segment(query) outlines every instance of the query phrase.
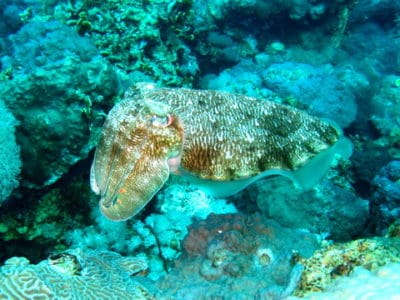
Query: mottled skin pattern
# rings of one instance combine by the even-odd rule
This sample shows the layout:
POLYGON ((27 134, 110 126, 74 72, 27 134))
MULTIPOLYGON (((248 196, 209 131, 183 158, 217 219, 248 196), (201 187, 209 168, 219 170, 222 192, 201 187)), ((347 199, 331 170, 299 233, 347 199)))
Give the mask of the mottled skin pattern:
POLYGON ((131 217, 141 210, 167 180, 171 171, 186 171, 202 179, 217 181, 228 181, 252 177, 266 170, 296 170, 318 153, 328 148, 338 140, 340 133, 337 128, 296 109, 265 100, 215 91, 161 88, 142 83, 138 84, 127 93, 124 100, 112 109, 105 123, 92 167, 91 176, 91 188, 101 196, 100 207, 104 215, 113 220, 123 220, 131 217))

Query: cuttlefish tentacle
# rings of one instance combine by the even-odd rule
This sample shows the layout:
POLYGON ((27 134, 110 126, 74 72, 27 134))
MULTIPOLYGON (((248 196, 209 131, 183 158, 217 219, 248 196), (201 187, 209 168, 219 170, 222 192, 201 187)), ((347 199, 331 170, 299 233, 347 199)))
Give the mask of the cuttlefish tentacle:
POLYGON ((166 160, 157 160, 145 158, 138 162, 135 167, 115 192, 112 199, 102 198, 100 205, 101 212, 107 217, 112 220, 125 220, 140 211, 165 183, 169 176, 169 168, 166 160))
POLYGON ((308 188, 322 176, 336 153, 350 155, 349 144, 341 135, 340 129, 336 126, 293 108, 265 100, 222 92, 185 89, 158 88, 151 84, 138 84, 126 93, 125 100, 115 106, 108 115, 96 153, 91 172, 91 184, 94 191, 101 195, 100 206, 104 215, 113 220, 124 220, 134 215, 142 209, 167 180, 170 172, 178 172, 215 195, 226 196, 243 188, 255 180, 269 175, 284 175, 308 188))

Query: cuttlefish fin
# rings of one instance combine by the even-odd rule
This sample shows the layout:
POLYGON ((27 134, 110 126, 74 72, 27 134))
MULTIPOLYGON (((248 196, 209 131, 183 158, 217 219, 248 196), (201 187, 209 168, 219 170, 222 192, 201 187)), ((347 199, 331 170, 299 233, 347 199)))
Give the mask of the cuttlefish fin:
POLYGON ((139 212, 152 198, 160 189, 168 179, 170 171, 167 160, 150 158, 145 157, 140 159, 132 170, 124 180, 121 180, 120 184, 113 190, 106 190, 102 196, 99 204, 101 212, 109 219, 117 221, 122 221, 130 218, 139 212))
POLYGON ((308 190, 315 186, 322 178, 326 174, 330 167, 337 154, 344 159, 348 159, 352 153, 352 143, 346 137, 341 137, 333 146, 322 152, 318 154, 314 157, 302 167, 296 171, 288 172, 287 176, 296 184, 304 190, 308 190))
POLYGON ((283 176, 288 178, 298 187, 304 190, 308 190, 314 187, 322 178, 327 172, 336 156, 337 154, 344 159, 346 159, 350 157, 352 153, 352 144, 346 137, 341 137, 333 146, 321 152, 311 159, 303 166, 295 171, 277 170, 271 169, 252 177, 237 180, 227 181, 220 181, 204 180, 184 171, 182 172, 185 178, 189 180, 192 184, 210 195, 219 198, 230 196, 242 190, 254 182, 265 177, 276 176, 283 176))

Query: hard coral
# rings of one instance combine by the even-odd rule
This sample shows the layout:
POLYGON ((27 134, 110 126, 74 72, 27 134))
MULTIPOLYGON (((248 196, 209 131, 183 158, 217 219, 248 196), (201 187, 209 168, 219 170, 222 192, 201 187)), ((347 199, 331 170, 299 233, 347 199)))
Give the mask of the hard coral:
POLYGON ((192 27, 187 21, 193 12, 191 11, 192 1, 172 1, 158 0, 156 1, 69 1, 55 5, 48 5, 48 17, 53 17, 75 28, 81 34, 89 37, 100 51, 102 55, 117 67, 127 72, 138 71, 148 76, 155 81, 161 82, 165 85, 190 85, 198 68, 196 59, 186 42, 194 39, 192 27))
POLYGON ((50 256, 48 260, 43 261, 36 265, 29 264, 28 260, 23 257, 13 257, 6 261, 4 266, 0 267, 0 299, 6 299, 128 299, 154 299, 150 291, 131 277, 147 268, 146 262, 139 258, 123 257, 116 253, 105 251, 88 251, 84 253, 78 249, 59 254, 50 256))
POLYGON ((303 261, 305 269, 301 277, 299 285, 294 295, 303 296, 310 292, 321 291, 331 283, 336 278, 342 276, 346 276, 352 273, 357 266, 361 266, 369 270, 373 270, 392 262, 400 263, 400 239, 380 238, 362 239, 340 244, 334 244, 320 250, 316 251, 314 255, 309 259, 303 261))
POLYGON ((262 78, 265 86, 283 97, 293 97, 300 101, 301 105, 307 108, 308 112, 314 115, 325 118, 330 118, 342 127, 346 128, 355 120, 357 112, 357 106, 355 100, 355 93, 349 88, 348 83, 343 81, 334 73, 332 65, 325 65, 317 68, 308 64, 286 62, 271 65, 262 72, 262 78))
POLYGON ((381 267, 373 271, 370 271, 362 267, 357 267, 351 275, 339 278, 333 282, 322 292, 313 292, 302 298, 293 296, 285 299, 288 300, 298 300, 302 299, 323 300, 364 299, 397 299, 400 294, 400 286, 398 283, 400 279, 400 263, 391 263, 381 267))
POLYGON ((360 198, 349 189, 341 187, 332 180, 324 179, 313 189, 308 191, 304 191, 300 189, 293 189, 291 182, 284 178, 272 178, 267 181, 257 183, 258 192, 255 196, 259 207, 265 216, 275 220, 284 226, 292 228, 304 228, 314 232, 323 232, 329 234, 330 238, 336 241, 346 241, 352 237, 360 234, 364 229, 369 216, 369 212, 368 201, 360 198))
POLYGON ((287 287, 291 286, 291 278, 296 275, 292 271, 294 258, 297 254, 308 258, 316 248, 318 244, 316 236, 309 233, 286 229, 258 214, 253 215, 235 214, 216 215, 211 213, 206 220, 196 222, 189 227, 189 233, 183 243, 183 254, 176 263, 176 268, 162 280, 158 282, 161 289, 168 291, 166 296, 174 297, 174 299, 188 299, 180 296, 184 293, 193 295, 193 299, 208 299, 216 297, 232 298, 239 288, 244 300, 257 295, 270 295, 280 296, 288 294, 287 287), (202 291, 198 290, 197 286, 202 286, 202 291))
POLYGON ((16 142, 15 135, 15 127, 17 123, 14 117, 5 106, 1 100, 0 102, 0 113, 1 117, 0 122, 0 145, 1 143, 0 153, 0 205, 9 197, 12 192, 18 185, 18 176, 20 172, 21 163, 19 147, 16 142))
POLYGON ((22 167, 22 182, 25 186, 39 188, 52 184, 68 171, 72 165, 86 157, 96 141, 99 128, 102 124, 104 112, 111 103, 117 92, 117 76, 114 70, 101 55, 89 39, 81 37, 71 29, 58 22, 32 22, 24 26, 16 34, 9 37, 8 56, 3 55, 2 66, 13 68, 12 79, 0 81, 0 86, 2 93, 0 97, 21 124, 16 133, 17 139, 21 147, 21 156, 24 163, 22 167))
POLYGON ((376 228, 373 228, 379 233, 384 233, 387 229, 389 225, 400 218, 400 160, 394 160, 382 168, 373 179, 372 185, 375 189, 371 199, 371 210, 373 218, 373 223, 376 228))

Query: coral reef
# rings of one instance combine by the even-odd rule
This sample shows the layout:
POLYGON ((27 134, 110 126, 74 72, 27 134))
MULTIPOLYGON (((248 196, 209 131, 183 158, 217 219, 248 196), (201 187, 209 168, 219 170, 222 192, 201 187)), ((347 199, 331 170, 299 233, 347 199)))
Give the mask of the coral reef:
POLYGON ((17 130, 17 140, 21 147, 21 157, 24 162, 22 169, 22 184, 26 186, 42 187, 54 183, 76 162, 85 158, 96 143, 98 132, 103 120, 104 110, 111 104, 118 87, 116 74, 110 65, 100 56, 98 51, 90 40, 79 36, 73 30, 58 22, 30 22, 15 34, 9 37, 9 56, 3 56, 1 62, 3 68, 12 68, 11 74, 8 80, 0 81, 2 92, 0 98, 4 101, 21 125, 17 130))
POLYGON ((301 298, 293 296, 286 298, 286 300, 299 300, 304 299, 323 300, 328 299, 332 300, 353 299, 396 299, 400 293, 400 289, 398 283, 400 279, 399 269, 400 265, 399 263, 391 263, 376 269, 372 272, 362 267, 356 267, 349 277, 341 277, 333 281, 329 286, 325 288, 323 292, 312 292, 301 298))
POLYGON ((49 18, 53 18, 63 22, 76 29, 78 33, 89 37, 100 51, 101 55, 125 72, 140 71, 134 76, 147 76, 152 80, 164 85, 182 86, 186 85, 191 86, 194 77, 199 69, 196 58, 187 44, 191 42, 194 38, 192 25, 189 25, 188 20, 193 12, 191 8, 192 1, 183 0, 173 1, 160 0, 152 1, 108 1, 100 4, 95 1, 78 0, 47 6, 45 15, 49 18))
MULTIPOLYGON (((254 0, 247 0, 243 1, 239 0, 222 0, 218 1, 214 1, 208 5, 209 13, 216 19, 227 19, 231 13, 245 10, 249 14, 254 13, 258 16, 263 16, 266 18, 276 15, 282 12, 288 14, 289 18, 295 20, 305 19, 307 17, 311 17, 311 19, 317 20, 324 17, 327 13, 327 11, 332 10, 339 5, 340 2, 346 2, 346 1, 333 1, 329 2, 321 1, 311 1, 305 0, 301 1, 291 0, 280 1, 276 0, 271 1, 265 0, 258 1, 254 0)), ((349 4, 352 1, 347 1, 349 4)))
POLYGON ((299 284, 294 294, 303 296, 310 292, 321 291, 325 289, 335 278, 351 274, 356 267, 361 266, 372 271, 380 267, 390 263, 400 263, 400 240, 397 238, 378 238, 370 239, 361 239, 342 244, 334 244, 316 251, 311 258, 301 261, 305 268, 301 276, 299 284))
POLYGON ((144 299, 155 299, 149 290, 131 276, 139 274, 147 269, 146 261, 141 258, 129 257, 123 257, 116 253, 107 251, 83 251, 79 249, 68 250, 68 251, 52 255, 46 260, 34 265, 29 263, 25 257, 13 257, 7 260, 4 265, 0 267, 0 299, 144 299))
MULTIPOLYGON (((399 197, 400 34, 399 1, 311 0, 137 0, 106 1, 92 0, 0 0, 0 260, 7 263, 0 267, 0 299, 22 298, 34 284, 37 292, 52 298, 191 299, 398 299, 400 232, 399 197), (184 87, 222 90, 290 105, 321 117, 331 119, 343 127, 343 133, 355 146, 350 160, 340 160, 315 189, 303 191, 272 178, 257 183, 228 199, 214 199, 181 178, 174 175, 134 219, 118 223, 107 220, 98 211, 97 200, 88 187, 90 163, 105 115, 131 85, 144 81, 168 88, 184 87), (157 290, 149 280, 156 281, 157 290)), ((172 120, 157 115, 150 118, 152 124, 162 126, 172 120)), ((182 126, 186 128, 193 116, 189 116, 182 126)), ((315 165, 305 178, 321 167, 315 165)), ((243 122, 239 120, 233 125, 240 129, 243 122)), ((231 189, 227 182, 220 187, 231 189)))
POLYGON ((0 173, 0 206, 9 197, 12 192, 19 184, 18 176, 20 172, 21 164, 19 147, 16 142, 15 135, 15 127, 17 122, 11 112, 10 113, 1 100, 0 102, 0 117, 1 115, 0 124, 0 173))
POLYGON ((258 206, 264 215, 275 220, 284 226, 291 228, 303 228, 318 233, 324 234, 331 239, 338 241, 345 241, 362 234, 370 216, 369 209, 369 202, 356 196, 352 191, 326 178, 312 190, 306 191, 299 189, 295 189, 290 181, 279 178, 274 178, 257 184, 258 189, 251 194, 256 199, 258 206))
POLYGON ((398 218, 394 223, 389 226, 387 234, 388 237, 396 238, 400 238, 400 221, 398 218))
POLYGON ((388 149, 387 151, 395 158, 400 159, 400 117, 399 119, 400 111, 400 76, 394 75, 388 75, 382 79, 376 93, 371 100, 371 110, 373 113, 371 117, 372 124, 381 136, 374 142, 384 148, 388 149))
POLYGON ((373 1, 369 0, 367 1, 363 1, 362 5, 356 5, 353 10, 351 14, 351 19, 348 21, 352 24, 358 23, 363 25, 366 19, 370 20, 378 24, 383 23, 387 23, 391 24, 396 22, 396 17, 398 17, 398 12, 400 8, 400 4, 396 1, 387 0, 373 1))
POLYGON ((356 118, 357 111, 356 96, 364 93, 369 83, 367 78, 349 66, 335 68, 331 65, 325 65, 317 67, 310 64, 290 62, 275 63, 273 56, 261 52, 252 59, 244 59, 232 67, 221 71, 218 75, 210 74, 205 75, 200 83, 202 88, 222 90, 257 97, 261 97, 289 104, 306 110, 312 114, 324 118, 331 119, 344 128, 348 127, 356 118))
POLYGON ((183 254, 176 262, 176 266, 168 275, 157 282, 159 289, 164 291, 163 296, 168 298, 183 299, 237 298, 239 290, 241 299, 249 299, 257 295, 262 298, 269 296, 281 297, 290 294, 292 288, 294 288, 297 276, 302 270, 294 266, 295 262, 299 257, 310 257, 319 244, 317 236, 304 231, 285 229, 275 222, 267 219, 258 214, 253 215, 233 214, 218 215, 212 214, 207 219, 193 223, 189 228, 189 233, 183 242, 183 254))
POLYGON ((222 70, 218 75, 214 74, 208 74, 203 77, 200 83, 201 87, 207 89, 222 90, 233 93, 242 94, 253 97, 266 98, 278 102, 282 102, 282 99, 280 98, 264 86, 260 74, 259 70, 264 67, 264 63, 258 64, 250 60, 243 60, 238 64, 228 69, 222 70))
POLYGON ((61 251, 67 248, 67 246, 63 239, 65 232, 79 226, 87 226, 89 222, 88 213, 89 207, 89 203, 82 203, 82 198, 90 199, 90 190, 86 180, 88 174, 80 174, 63 180, 56 185, 46 191, 41 192, 37 191, 28 193, 23 199, 16 198, 6 202, 0 211, 0 247, 2 250, 0 253, 0 260, 2 261, 11 256, 25 256, 34 262, 40 261, 45 256, 54 251, 61 251))
POLYGON ((282 64, 274 64, 270 66, 262 72, 261 76, 266 87, 275 92, 284 98, 289 97, 295 98, 300 106, 305 108, 312 114, 322 117, 331 119, 338 123, 343 128, 347 127, 355 120, 357 109, 353 92, 346 86, 346 82, 343 82, 336 77, 333 71, 333 67, 329 65, 321 66, 318 69, 310 65, 287 62, 282 64))
MULTIPOLYGON (((400 58, 398 54, 397 48, 400 42, 396 36, 399 33, 384 29, 388 26, 386 22, 394 22, 396 19, 388 19, 381 23, 367 22, 361 24, 349 32, 343 42, 343 49, 347 55, 344 59, 365 75, 372 83, 375 79, 378 86, 373 86, 372 92, 375 92, 375 89, 381 84, 381 80, 386 78, 388 76, 397 74, 398 70, 397 67, 400 62, 400 58)), ((368 103, 371 99, 371 95, 368 95, 368 103)), ((375 112, 371 110, 371 115, 375 112)))
POLYGON ((229 68, 245 59, 251 59, 263 52, 274 54, 273 60, 276 62, 293 61, 312 63, 323 61, 327 62, 327 56, 332 57, 332 51, 326 49, 327 45, 338 47, 345 36, 349 14, 356 1, 309 1, 305 0, 269 1, 215 1, 211 2, 204 1, 194 1, 193 6, 194 13, 193 21, 195 32, 194 48, 200 65, 200 71, 218 73, 223 69, 229 68))
POLYGON ((389 225, 400 218, 400 161, 396 160, 391 162, 382 168, 375 177, 372 182, 372 184, 375 189, 370 201, 372 219, 372 223, 375 231, 381 234, 385 233, 389 225))
MULTIPOLYGON (((202 220, 207 218, 211 213, 215 214, 236 213, 237 211, 234 205, 228 203, 223 199, 215 199, 190 185, 185 184, 182 182, 179 184, 172 184, 168 186, 157 195, 156 211, 145 219, 145 223, 157 242, 158 254, 162 259, 165 270, 169 272, 172 268, 176 259, 181 255, 182 251, 181 243, 188 233, 188 227, 192 224, 193 220, 202 220)), ((143 232, 141 236, 145 237, 143 232)))
POLYGON ((155 280, 168 273, 182 252, 181 243, 188 232, 187 227, 192 223, 192 219, 204 219, 211 213, 236 213, 236 208, 222 199, 214 199, 199 191, 183 182, 170 184, 158 194, 155 200, 155 210, 142 221, 138 219, 126 222, 115 222, 108 220, 101 215, 97 207, 93 207, 91 219, 92 225, 67 231, 62 238, 71 247, 85 249, 112 250, 124 255, 139 254, 147 258, 149 264, 148 277, 155 280))
POLYGON ((23 26, 25 14, 21 13, 30 6, 29 12, 32 13, 33 9, 39 5, 32 3, 28 4, 27 1, 21 0, 20 0, 10 2, 6 1, 0 1, 0 38, 5 37, 10 34, 16 32, 23 26))
MULTIPOLYGON (((219 214, 236 213, 237 209, 233 204, 228 202, 224 199, 216 199, 210 196, 193 186, 188 182, 178 177, 173 177, 171 181, 157 196, 156 210, 160 213, 166 215, 180 215, 176 219, 194 218, 199 219, 205 219, 210 213, 219 214)), ((186 230, 184 236, 187 232, 186 230)))

